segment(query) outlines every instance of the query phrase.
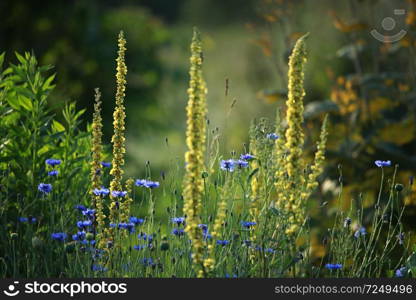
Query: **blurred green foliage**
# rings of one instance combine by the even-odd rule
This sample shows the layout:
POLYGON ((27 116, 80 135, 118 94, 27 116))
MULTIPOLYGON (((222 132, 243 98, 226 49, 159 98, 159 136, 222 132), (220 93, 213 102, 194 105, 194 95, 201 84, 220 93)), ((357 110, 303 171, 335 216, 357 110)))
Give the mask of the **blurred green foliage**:
MULTIPOLYGON (((160 81, 162 68, 157 58, 157 49, 168 39, 168 33, 162 23, 145 9, 134 4, 135 1, 68 1, 44 1, 41 6, 34 2, 16 0, 18 1, 2 1, 0 5, 0 13, 3 23, 0 29, 0 49, 6 52, 9 59, 17 51, 34 50, 42 64, 52 64, 56 67, 58 88, 53 92, 52 105, 69 99, 76 100, 79 106, 85 108, 91 113, 94 87, 100 87, 103 95, 104 114, 106 121, 111 119, 115 89, 114 84, 116 40, 118 31, 123 28, 129 41, 127 61, 129 68, 129 97, 128 108, 135 115, 134 124, 154 126, 158 123, 153 115, 149 115, 148 110, 154 103, 155 92, 160 81)), ((112 126, 108 123, 104 128, 108 138, 112 126)))

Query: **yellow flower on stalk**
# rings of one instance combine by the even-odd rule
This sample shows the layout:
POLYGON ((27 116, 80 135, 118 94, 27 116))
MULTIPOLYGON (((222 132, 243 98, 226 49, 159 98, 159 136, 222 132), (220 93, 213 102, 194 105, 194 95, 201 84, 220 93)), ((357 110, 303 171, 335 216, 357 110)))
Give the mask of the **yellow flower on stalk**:
MULTIPOLYGON (((101 104, 101 93, 98 87, 95 90, 95 98, 93 118, 92 127, 92 146, 91 150, 92 154, 91 170, 90 174, 91 178, 91 194, 94 195, 92 191, 96 188, 100 188, 101 184, 101 166, 102 144, 102 129, 101 104)), ((95 206, 94 203, 93 201, 93 206, 95 206)))
MULTIPOLYGON (((125 139, 124 135, 125 129, 125 110, 124 103, 126 84, 127 67, 125 63, 126 40, 125 40, 123 31, 120 31, 118 38, 118 56, 116 60, 117 64, 116 82, 117 86, 115 98, 116 106, 113 115, 113 122, 114 132, 112 137, 113 151, 112 168, 110 172, 112 179, 110 185, 110 198, 111 198, 109 219, 110 223, 119 223, 119 207, 122 197, 113 196, 113 192, 122 192, 122 180, 125 149, 125 139)), ((107 228, 107 238, 114 240, 114 232, 113 228, 107 228)))
POLYGON ((306 62, 306 46, 305 41, 307 34, 298 40, 289 59, 288 86, 288 98, 286 103, 287 107, 286 117, 287 123, 287 128, 285 133, 286 141, 286 149, 288 153, 286 159, 286 170, 289 177, 293 178, 298 176, 301 174, 303 166, 302 152, 304 141, 304 136, 302 127, 303 119, 303 113, 304 109, 303 104, 303 100, 305 93, 303 85, 304 79, 304 66, 306 62))
POLYGON ((328 118, 329 117, 325 116, 322 126, 320 135, 320 139, 317 143, 317 150, 315 154, 314 164, 311 167, 311 172, 308 176, 305 198, 309 197, 310 193, 318 186, 317 177, 321 174, 323 170, 323 166, 325 158, 325 153, 328 131, 328 118))
POLYGON ((198 29, 194 28, 191 46, 190 71, 190 79, 188 91, 187 118, 186 143, 188 149, 185 154, 186 172, 185 170, 183 195, 184 197, 184 206, 183 211, 187 218, 185 230, 189 237, 192 243, 192 255, 194 267, 197 271, 198 276, 204 276, 203 267, 203 241, 202 232, 198 226, 201 222, 202 196, 204 185, 202 174, 204 170, 204 157, 206 138, 206 96, 207 90, 202 75, 202 51, 200 35, 198 29))
MULTIPOLYGON (((277 165, 275 186, 277 195, 276 206, 280 209, 287 215, 288 222, 286 229, 286 234, 291 235, 296 234, 304 220, 305 208, 305 202, 302 198, 305 180, 304 170, 305 168, 302 155, 303 153, 304 135, 302 126, 303 120, 303 98, 305 94, 303 85, 304 79, 304 68, 306 61, 306 46, 305 41, 307 34, 299 39, 296 43, 289 60, 288 85, 288 93, 286 118, 287 126, 286 130, 276 142, 276 163, 277 165)), ((280 132, 280 124, 277 124, 280 132)))
POLYGON ((306 46, 305 41, 307 34, 299 39, 296 43, 289 60, 289 73, 288 94, 286 119, 287 127, 283 134, 283 130, 278 126, 282 138, 277 140, 275 154, 276 165, 275 180, 275 184, 277 199, 275 204, 287 217, 287 221, 285 233, 290 236, 296 236, 305 220, 306 206, 306 202, 313 190, 318 185, 317 178, 323 169, 327 136, 328 132, 327 127, 327 116, 324 120, 321 131, 320 140, 317 144, 314 163, 309 174, 305 172, 306 167, 303 160, 303 151, 304 135, 302 126, 303 120, 303 98, 305 94, 303 85, 304 79, 304 68, 306 61, 306 46))
POLYGON ((120 217, 120 222, 128 222, 131 213, 131 205, 133 201, 132 197, 134 184, 134 180, 133 178, 129 178, 128 180, 127 178, 125 185, 125 189, 127 192, 125 199, 120 205, 120 212, 121 210, 120 217))
MULTIPOLYGON (((211 233, 211 241, 208 245, 208 257, 204 259, 203 264, 205 273, 211 272, 214 268, 215 263, 214 254, 214 249, 215 241, 222 237, 223 226, 226 219, 227 204, 227 200, 231 197, 230 193, 231 189, 230 186, 232 185, 231 178, 227 173, 222 192, 221 199, 220 203, 218 204, 217 213, 213 226, 211 233)), ((203 274, 200 270, 199 277, 203 274)))
POLYGON ((103 199, 99 195, 95 195, 93 191, 101 187, 101 165, 102 143, 102 131, 101 102, 101 95, 100 91, 97 87, 95 90, 95 100, 93 117, 92 128, 92 145, 91 150, 92 154, 91 171, 90 175, 91 177, 91 189, 92 205, 96 210, 96 221, 97 225, 96 230, 96 235, 95 240, 100 241, 101 237, 101 233, 105 226, 104 220, 106 216, 105 215, 103 209, 103 199))

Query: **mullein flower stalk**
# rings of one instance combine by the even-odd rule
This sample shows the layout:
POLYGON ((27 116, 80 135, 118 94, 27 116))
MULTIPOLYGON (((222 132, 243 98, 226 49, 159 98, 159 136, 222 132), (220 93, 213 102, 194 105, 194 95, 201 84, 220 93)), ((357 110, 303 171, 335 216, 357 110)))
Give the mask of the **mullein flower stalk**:
MULTIPOLYGON (((112 137, 113 151, 112 168, 110 172, 112 179, 110 185, 110 198, 111 198, 109 219, 110 223, 116 223, 120 222, 119 210, 120 202, 123 201, 122 197, 118 197, 112 194, 115 191, 122 191, 122 180, 125 150, 125 138, 124 134, 125 130, 125 110, 124 103, 126 84, 127 67, 125 63, 126 40, 125 40, 123 31, 120 31, 118 38, 118 56, 116 60, 117 64, 116 81, 117 85, 115 99, 115 109, 113 115, 113 122, 114 132, 112 137)), ((110 240, 114 240, 114 228, 108 228, 108 237, 110 240)))
POLYGON ((103 208, 103 199, 99 195, 95 195, 93 191, 100 188, 102 183, 101 176, 101 166, 102 144, 102 131, 101 102, 101 95, 100 91, 97 87, 95 90, 95 100, 93 117, 92 128, 92 146, 91 150, 92 154, 91 171, 91 188, 90 192, 92 199, 92 207, 96 209, 96 216, 95 231, 96 235, 95 239, 100 243, 101 235, 105 225, 105 216, 103 208))
POLYGON ((184 179, 184 188, 183 192, 184 200, 184 206, 183 211, 187 218, 185 230, 189 237, 192 243, 192 255, 194 267, 197 272, 198 276, 204 276, 205 273, 203 265, 203 237, 202 232, 198 226, 201 222, 202 200, 202 195, 204 188, 204 184, 202 174, 204 170, 204 158, 206 138, 206 97, 207 89, 202 74, 202 61, 203 63, 200 33, 195 27, 191 45, 190 72, 190 79, 188 91, 187 118, 186 143, 188 149, 185 155, 186 169, 184 179))
POLYGON ((276 177, 280 179, 276 182, 277 196, 277 206, 287 214, 289 222, 286 233, 290 235, 297 233, 303 220, 303 203, 301 203, 301 190, 304 184, 305 180, 303 173, 304 166, 303 161, 302 152, 304 141, 304 136, 302 127, 303 119, 303 98, 305 94, 303 85, 304 79, 304 66, 306 62, 306 46, 305 41, 307 34, 299 39, 296 43, 289 60, 288 85, 288 93, 286 118, 287 126, 285 133, 285 144, 277 142, 278 160, 284 164, 276 173, 276 177), (281 160, 284 156, 284 161, 281 160))
MULTIPOLYGON (((222 238, 223 229, 226 218, 227 205, 227 201, 232 195, 230 194, 232 189, 230 187, 232 184, 232 175, 226 172, 226 176, 223 189, 222 190, 220 203, 218 205, 216 217, 214 221, 213 228, 211 235, 212 239, 208 244, 208 256, 204 259, 203 264, 205 272, 209 273, 209 272, 213 271, 215 264, 215 260, 214 256, 215 252, 214 250, 215 244, 217 240, 222 238)), ((203 277, 204 274, 200 271, 197 277, 203 277)))
POLYGON ((311 171, 308 176, 307 182, 306 191, 302 198, 307 199, 309 196, 318 185, 317 178, 322 172, 325 158, 325 154, 326 146, 328 131, 328 118, 326 115, 321 128, 320 139, 317 143, 317 150, 315 153, 314 163, 311 167, 311 171))
POLYGON ((133 202, 133 197, 132 199, 133 194, 133 190, 135 181, 133 178, 130 178, 126 180, 125 185, 125 190, 127 193, 123 202, 121 202, 120 207, 120 222, 128 222, 129 218, 131 214, 131 205, 133 202))

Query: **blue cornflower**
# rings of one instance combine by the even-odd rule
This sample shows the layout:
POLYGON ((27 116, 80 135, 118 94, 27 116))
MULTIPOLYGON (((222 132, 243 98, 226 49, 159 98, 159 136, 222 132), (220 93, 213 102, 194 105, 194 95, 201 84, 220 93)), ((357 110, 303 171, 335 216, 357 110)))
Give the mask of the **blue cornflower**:
POLYGON ((243 160, 240 159, 240 160, 235 161, 235 163, 238 167, 238 168, 242 169, 240 168, 246 168, 250 165, 249 164, 247 161, 243 160))
POLYGON ((182 225, 180 224, 184 225, 185 223, 185 218, 183 217, 175 217, 171 219, 172 223, 176 223, 178 225, 182 225))
POLYGON ((145 186, 145 185, 147 181, 148 180, 142 179, 138 179, 135 181, 135 185, 138 186, 145 186))
POLYGON ((53 167, 57 165, 60 165, 61 164, 61 160, 57 159, 47 159, 46 158, 45 163, 53 167))
POLYGON ((51 238, 54 240, 60 241, 64 241, 67 237, 67 234, 62 232, 57 232, 59 233, 53 233, 51 234, 51 238))
POLYGON ((83 240, 78 241, 83 245, 88 245, 88 244, 92 246, 95 245, 96 241, 94 240, 92 240, 90 241, 85 239, 83 240))
POLYGON ((237 278, 237 275, 235 274, 234 273, 231 277, 231 275, 227 273, 225 274, 225 278, 237 278))
POLYGON ((88 217, 90 218, 94 218, 95 216, 95 214, 96 210, 94 209, 87 208, 86 210, 82 211, 82 213, 83 215, 88 217))
POLYGON ((174 228, 171 233, 174 235, 179 236, 183 236, 185 232, 184 229, 180 228, 181 229, 177 228, 174 228))
POLYGON ((111 194, 113 197, 123 197, 127 195, 127 192, 125 191, 112 191, 111 194))
POLYGON ((151 189, 156 188, 160 186, 159 182, 153 181, 147 181, 145 187, 149 188, 151 189))
POLYGON ((144 245, 136 245, 132 247, 136 250, 142 250, 146 248, 148 246, 144 245))
POLYGON ((141 186, 152 189, 160 186, 159 182, 155 181, 152 181, 144 179, 137 179, 135 183, 136 186, 141 186))
POLYGON ((103 167, 107 168, 111 166, 111 162, 106 162, 102 161, 101 164, 103 167))
POLYGON ((405 240, 405 236, 403 232, 402 232, 398 234, 397 237, 399 244, 399 245, 403 245, 405 240))
POLYGON ((28 222, 30 224, 32 224, 36 222, 38 220, 34 217, 31 216, 27 217, 19 217, 19 222, 23 223, 28 222))
POLYGON ((57 176, 59 172, 58 170, 54 170, 50 171, 47 173, 49 177, 50 176, 57 176))
POLYGON ((267 248, 263 251, 266 253, 273 253, 277 250, 275 250, 271 248, 267 248))
POLYGON ((152 258, 143 258, 141 261, 141 263, 145 266, 152 266, 156 264, 154 263, 152 258))
POLYGON ((208 230, 208 226, 205 224, 198 224, 198 226, 203 232, 207 232, 208 230))
POLYGON ((270 134, 266 134, 266 138, 272 140, 276 140, 280 137, 275 133, 268 133, 270 134))
POLYGON ((395 276, 398 277, 404 277, 406 275, 407 269, 406 267, 402 267, 402 268, 396 270, 395 272, 395 276))
POLYGON ((354 233, 354 236, 355 238, 359 238, 361 236, 365 236, 367 233, 365 227, 362 227, 354 233))
POLYGON ((87 227, 92 225, 92 221, 90 220, 83 221, 81 220, 82 221, 77 221, 77 226, 79 229, 83 229, 87 227))
POLYGON ((96 187, 93 191, 93 193, 97 196, 106 196, 110 193, 109 189, 105 188, 101 187, 103 188, 97 189, 96 187))
POLYGON ((225 171, 233 172, 235 168, 235 161, 231 159, 227 160, 221 160, 220 164, 220 168, 225 171))
POLYGON ((342 264, 334 264, 328 263, 325 265, 325 269, 326 268, 330 270, 335 270, 340 269, 342 268, 342 264))
POLYGON ((140 239, 151 242, 153 241, 153 236, 151 235, 147 235, 146 233, 140 232, 142 233, 139 233, 137 237, 139 238, 137 239, 140 239))
POLYGON ((135 232, 135 227, 134 229, 135 224, 133 223, 119 223, 118 226, 118 228, 126 229, 126 230, 130 232, 130 233, 135 232))
POLYGON ((252 241, 250 240, 245 240, 243 241, 243 245, 244 245, 248 247, 250 247, 252 245, 252 241))
POLYGON ((386 161, 376 160, 375 163, 376 166, 379 167, 387 167, 391 166, 391 162, 390 160, 386 161))
POLYGON ((211 239, 212 237, 212 235, 207 232, 203 232, 203 239, 208 240, 206 239, 211 239))
POLYGON ((92 267, 92 271, 97 272, 106 272, 108 269, 107 268, 100 265, 95 265, 95 263, 92 267))
POLYGON ((50 184, 40 183, 38 186, 38 190, 43 193, 46 194, 50 193, 52 190, 52 185, 50 184))
POLYGON ((227 240, 217 240, 216 243, 217 245, 224 246, 229 244, 231 242, 227 240))
POLYGON ((75 241, 80 241, 85 239, 86 235, 86 233, 84 231, 81 231, 77 232, 78 233, 72 235, 72 239, 75 241))
POLYGON ((140 225, 144 223, 144 219, 135 217, 130 217, 130 219, 129 219, 131 223, 133 223, 135 225, 140 225))
POLYGON ((101 196, 101 189, 99 189, 95 188, 92 192, 93 192, 95 196, 101 196))
POLYGON ((101 189, 95 188, 93 191, 94 195, 99 196, 101 195, 101 189))
POLYGON ((250 161, 256 158, 255 157, 255 156, 251 154, 247 153, 248 154, 242 154, 240 157, 241 160, 250 161))
POLYGON ((86 210, 87 208, 83 205, 79 204, 75 206, 75 210, 76 209, 80 212, 82 212, 86 210))
POLYGON ((258 223, 254 222, 242 221, 241 223, 243 227, 248 229, 256 225, 258 223))

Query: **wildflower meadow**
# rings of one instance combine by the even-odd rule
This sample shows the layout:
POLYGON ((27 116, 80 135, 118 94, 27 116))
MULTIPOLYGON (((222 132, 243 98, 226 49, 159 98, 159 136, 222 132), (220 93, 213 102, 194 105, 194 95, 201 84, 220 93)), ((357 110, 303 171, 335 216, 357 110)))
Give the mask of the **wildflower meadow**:
MULTIPOLYGON (((394 159, 387 156, 366 160, 367 168, 372 170, 376 193, 368 195, 365 189, 354 197, 344 191, 344 184, 352 173, 344 174, 342 164, 334 164, 327 150, 331 135, 338 133, 331 112, 322 114, 316 128, 319 133, 312 136, 305 126, 305 74, 316 72, 308 67, 309 41, 320 38, 312 34, 298 36, 288 56, 287 67, 287 92, 284 106, 273 105, 274 119, 253 117, 244 129, 248 134, 248 140, 231 152, 223 151, 221 134, 210 119, 209 87, 205 79, 204 67, 210 64, 210 58, 204 55, 204 33, 195 28, 188 34, 189 72, 182 80, 188 82, 185 131, 181 141, 186 149, 182 156, 172 161, 162 173, 155 172, 150 161, 132 176, 125 173, 128 133, 142 130, 128 126, 127 119, 137 117, 128 108, 129 90, 127 57, 136 55, 129 51, 129 36, 122 31, 114 38, 118 51, 113 54, 115 61, 115 97, 104 99, 99 86, 88 104, 93 111, 91 118, 73 102, 67 102, 59 113, 48 105, 56 83, 50 66, 41 65, 32 52, 17 53, 12 61, 6 62, 4 52, 0 57, 0 277, 5 278, 63 277, 74 278, 108 277, 159 278, 341 278, 416 277, 415 229, 406 225, 406 198, 414 192, 413 176, 405 183, 399 175, 401 167, 394 159), (335 195, 326 202, 319 191, 326 178, 323 170, 330 164, 336 170, 337 178, 335 195), (103 123, 107 114, 108 101, 112 103, 111 142, 104 142, 103 123), (320 210, 332 210, 327 220, 314 217, 320 210), (312 156, 305 148, 305 141, 313 139, 312 156)), ((137 146, 148 143, 143 137, 137 146)), ((170 149, 161 149, 168 156, 170 149)))

